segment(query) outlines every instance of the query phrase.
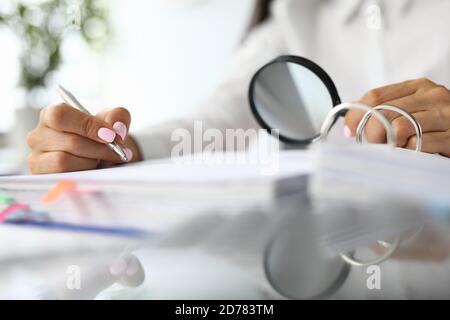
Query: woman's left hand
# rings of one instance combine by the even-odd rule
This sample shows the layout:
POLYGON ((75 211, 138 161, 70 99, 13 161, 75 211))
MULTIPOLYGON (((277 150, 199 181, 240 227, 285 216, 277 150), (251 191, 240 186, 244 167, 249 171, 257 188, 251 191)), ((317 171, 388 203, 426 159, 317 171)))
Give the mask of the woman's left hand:
MULTIPOLYGON (((427 79, 417 79, 390 85, 374 89, 368 92, 359 101, 373 107, 382 104, 387 104, 399 107, 411 113, 421 125, 423 132, 422 152, 437 153, 445 156, 450 157, 450 91, 444 86, 438 85, 427 79)), ((383 110, 382 112, 392 124, 397 136, 397 146, 414 150, 416 145, 416 132, 410 121, 399 114, 391 111, 383 110)), ((384 126, 373 116, 368 122, 366 126, 365 133, 367 140, 372 143, 386 143, 386 134, 384 126)), ((349 110, 345 118, 346 128, 344 132, 346 136, 354 136, 358 125, 364 114, 365 113, 358 110, 349 110)))

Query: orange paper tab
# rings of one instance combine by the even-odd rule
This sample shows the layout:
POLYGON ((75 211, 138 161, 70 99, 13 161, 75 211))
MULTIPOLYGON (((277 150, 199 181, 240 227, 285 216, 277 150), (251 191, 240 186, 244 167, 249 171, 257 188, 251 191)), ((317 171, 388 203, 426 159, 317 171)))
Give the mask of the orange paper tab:
POLYGON ((75 189, 76 185, 75 181, 71 180, 63 180, 59 182, 56 185, 49 189, 49 191, 42 197, 41 202, 45 204, 49 204, 55 202, 60 199, 60 197, 64 195, 66 193, 75 189))

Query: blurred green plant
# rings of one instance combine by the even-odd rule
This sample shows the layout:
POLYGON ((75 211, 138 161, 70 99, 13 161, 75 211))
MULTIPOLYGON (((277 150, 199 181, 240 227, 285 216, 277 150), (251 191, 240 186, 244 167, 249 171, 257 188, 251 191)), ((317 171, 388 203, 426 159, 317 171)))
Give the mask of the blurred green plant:
POLYGON ((93 49, 100 50, 104 48, 109 36, 109 28, 106 1, 98 0, 14 0, 5 8, 0 7, 0 27, 5 26, 11 29, 22 42, 22 50, 20 56, 20 80, 19 84, 26 92, 27 104, 32 103, 30 97, 33 91, 39 88, 45 88, 48 77, 62 65, 62 53, 61 46, 65 36, 77 34, 93 49))

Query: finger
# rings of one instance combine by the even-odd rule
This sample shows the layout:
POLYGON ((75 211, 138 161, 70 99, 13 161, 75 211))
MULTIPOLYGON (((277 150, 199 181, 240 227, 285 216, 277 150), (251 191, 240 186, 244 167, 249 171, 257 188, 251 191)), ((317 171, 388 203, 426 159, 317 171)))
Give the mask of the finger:
POLYGON ((29 168, 33 174, 59 173, 86 170, 95 169, 97 166, 97 160, 77 157, 68 153, 58 151, 56 152, 48 152, 36 154, 36 153, 31 154, 28 160, 29 168))
MULTIPOLYGON (((422 79, 410 80, 377 88, 369 91, 360 99, 360 102, 373 107, 382 104, 388 104, 401 107, 411 113, 424 110, 424 101, 418 101, 418 95, 414 93, 424 91, 437 86, 431 81, 422 77, 422 79)), ((368 122, 366 127, 370 128, 365 132, 367 140, 374 143, 386 143, 386 138, 385 129, 382 123, 373 116, 368 122)), ((355 136, 357 127, 365 113, 358 110, 350 110, 347 114, 345 120, 348 132, 355 136)), ((380 111, 390 121, 402 116, 396 112, 385 110, 380 111)))
MULTIPOLYGON (((388 104, 399 107, 410 113, 414 113, 441 106, 438 102, 437 96, 431 95, 431 98, 428 92, 434 92, 433 88, 439 87, 431 81, 427 79, 419 79, 415 80, 411 80, 400 83, 387 86, 372 90, 368 97, 363 98, 363 102, 372 105, 388 104)), ((372 117, 367 124, 366 137, 369 142, 382 143, 386 142, 386 138, 385 129, 382 123, 372 117)), ((398 112, 387 110, 381 110, 382 114, 391 122, 395 119, 402 116, 398 112)))
MULTIPOLYGON (((372 116, 368 121, 365 127, 365 134, 368 141, 374 143, 386 143, 386 128, 377 118, 372 116)), ((426 109, 425 105, 419 101, 416 96, 412 95, 397 100, 389 101, 386 104, 399 107, 400 108, 411 113, 423 111, 426 109)), ((401 114, 395 111, 387 110, 379 110, 387 120, 391 123, 396 119, 403 117, 401 114)))
POLYGON ((124 108, 121 107, 107 110, 106 110, 96 115, 99 119, 101 119, 111 125, 116 133, 119 135, 122 140, 125 140, 127 135, 129 131, 131 120, 131 116, 128 110, 124 108))
POLYGON ((105 144, 99 143, 89 139, 72 133, 60 132, 47 127, 44 127, 32 132, 27 136, 28 143, 34 152, 57 152, 59 151, 69 153, 75 156, 89 159, 102 160, 115 163, 119 163, 123 162, 117 154, 108 148, 105 144))
MULTIPOLYGON (((450 99, 446 98, 447 94, 450 98, 450 94, 446 88, 442 86, 433 86, 415 93, 411 95, 388 101, 382 103, 390 105, 396 106, 410 113, 416 113, 422 111, 433 109, 442 109, 448 106, 450 99)), ((387 110, 383 110, 382 112, 389 121, 391 121, 401 116, 398 112, 387 110)))
POLYGON ((352 137, 350 136, 355 136, 358 125, 362 119, 365 112, 360 110, 354 109, 349 109, 345 116, 345 124, 344 135, 348 138, 352 137))
POLYGON ((398 83, 385 86, 373 89, 367 92, 360 100, 361 102, 369 105, 374 106, 385 103, 388 101, 395 100, 403 97, 412 95, 420 90, 426 90, 436 85, 431 81, 422 77, 421 79, 409 80, 398 83))
MULTIPOLYGON (((386 131, 385 127, 378 118, 372 115, 367 122, 365 128, 364 132, 367 140, 372 143, 386 143, 386 131)), ((428 107, 414 95, 412 95, 384 103, 389 105, 396 106, 410 113, 419 112, 424 110, 428 107)), ((356 133, 357 128, 365 113, 359 110, 350 110, 346 116, 345 121, 353 137, 356 133)), ((389 110, 377 110, 391 123, 396 119, 403 117, 400 113, 389 110)))
MULTIPOLYGON (((422 93, 418 93, 398 99, 389 101, 385 103, 389 105, 396 106, 412 114, 423 111, 433 109, 444 110, 448 108, 449 104, 449 101, 441 100, 441 96, 435 94, 437 87, 422 93)), ((395 111, 386 110, 382 110, 383 113, 388 120, 391 121, 401 116, 401 114, 395 111)))
POLYGON ((108 143, 114 141, 116 137, 116 134, 111 125, 102 120, 90 115, 88 115, 66 104, 60 104, 55 106, 45 108, 41 114, 41 123, 46 126, 58 131, 73 133, 101 143, 108 143))
MULTIPOLYGON (((384 104, 386 104, 398 107, 412 114, 422 112, 428 110, 438 109, 437 113, 444 109, 441 104, 435 104, 433 100, 431 100, 422 94, 415 94, 395 100, 389 101, 384 104)), ((374 117, 371 117, 367 123, 365 133, 368 141, 376 143, 382 143, 386 142, 386 130, 383 124, 374 117)), ((381 113, 386 117, 389 122, 393 123, 393 121, 400 118, 404 118, 399 112, 388 110, 381 110, 381 113)), ((436 129, 431 131, 437 131, 436 129)))
MULTIPOLYGON (((448 119, 441 114, 443 110, 437 109, 431 109, 431 110, 415 113, 413 115, 420 125, 423 133, 432 132, 442 132, 450 129, 450 125, 446 119, 448 119)), ((407 118, 401 116, 393 120, 392 125, 396 133, 397 139, 397 146, 404 147, 408 141, 410 137, 414 136, 416 135, 416 131, 413 125, 407 118)))
MULTIPOLYGON (((450 157, 450 132, 446 131, 447 132, 433 132, 425 133, 422 138, 422 151, 428 153, 438 153, 447 157, 450 157)), ((407 141, 406 148, 408 149, 415 150, 417 138, 414 136, 407 141)))

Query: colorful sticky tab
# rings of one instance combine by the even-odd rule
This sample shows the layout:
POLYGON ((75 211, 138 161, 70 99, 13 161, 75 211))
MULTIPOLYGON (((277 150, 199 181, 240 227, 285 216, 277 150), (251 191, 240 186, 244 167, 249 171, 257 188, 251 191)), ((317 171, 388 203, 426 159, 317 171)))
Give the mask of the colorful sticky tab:
POLYGON ((76 188, 76 184, 75 181, 71 180, 62 180, 55 185, 51 188, 49 190, 41 199, 41 202, 45 204, 49 204, 55 202, 61 198, 64 194, 74 190, 76 188))
POLYGON ((5 222, 11 222, 18 221, 16 222, 27 221, 44 222, 48 222, 51 220, 48 213, 46 212, 27 210, 20 209, 18 210, 10 213, 4 221, 5 222))
POLYGON ((0 194, 0 204, 11 204, 15 202, 16 201, 12 198, 6 195, 0 194))
POLYGON ((15 212, 20 210, 24 210, 28 211, 29 210, 29 206, 24 204, 22 204, 16 203, 18 204, 13 204, 8 207, 1 212, 0 215, 0 223, 1 223, 7 220, 11 214, 15 213, 15 212))
POLYGON ((28 218, 29 216, 29 212, 25 210, 20 209, 20 210, 15 211, 8 215, 7 219, 4 221, 9 221, 24 220, 28 218))

